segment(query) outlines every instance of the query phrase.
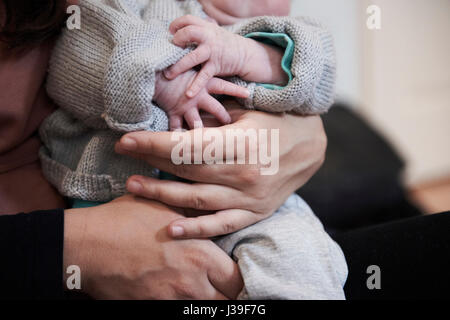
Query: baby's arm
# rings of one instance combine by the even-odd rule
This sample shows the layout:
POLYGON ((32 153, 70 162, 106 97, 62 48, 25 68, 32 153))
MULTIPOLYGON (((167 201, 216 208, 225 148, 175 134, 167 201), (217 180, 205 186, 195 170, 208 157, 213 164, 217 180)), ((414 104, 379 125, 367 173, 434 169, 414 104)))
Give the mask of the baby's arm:
POLYGON ((278 85, 285 85, 289 81, 287 74, 281 69, 281 63, 283 56, 283 52, 280 48, 266 44, 232 33, 212 22, 193 16, 187 15, 173 21, 170 27, 170 32, 174 34, 173 43, 181 47, 185 47, 192 43, 196 43, 199 47, 164 72, 165 76, 169 79, 173 79, 196 66, 203 64, 199 73, 187 92, 188 97, 195 97, 211 78, 215 76, 237 76, 243 80, 251 82, 270 83, 278 85))
MULTIPOLYGON (((331 33, 313 19, 305 17, 294 18, 290 17, 257 17, 226 28, 231 31, 246 37, 252 36, 261 40, 272 39, 286 49, 283 59, 283 67, 289 74, 290 79, 289 84, 283 87, 275 87, 258 83, 246 83, 251 94, 249 98, 243 101, 246 107, 252 109, 256 108, 264 111, 275 112, 291 111, 303 115, 321 114, 328 111, 334 101, 335 91, 336 66, 334 45, 331 33)), ((243 79, 235 78, 233 82, 240 85, 245 85, 243 79)))
POLYGON ((170 32, 175 33, 174 43, 181 46, 193 43, 199 44, 196 50, 169 69, 165 74, 170 78, 187 69, 199 64, 204 64, 188 95, 193 96, 203 86, 205 81, 214 75, 221 76, 238 76, 232 80, 237 84, 247 86, 252 94, 245 101, 245 107, 275 112, 293 111, 300 114, 316 114, 326 112, 334 100, 335 62, 333 42, 330 34, 318 24, 306 18, 293 18, 261 17, 248 20, 228 28, 229 32, 207 21, 190 16, 186 16, 173 21, 170 32), (286 50, 283 57, 280 48, 252 40, 248 36, 263 39, 278 37, 277 41, 286 42, 286 50), (275 84, 279 86, 265 86, 255 83, 275 84), (287 83, 287 76, 290 81, 284 88, 280 86, 287 83), (281 65, 280 60, 283 60, 283 71, 281 65))

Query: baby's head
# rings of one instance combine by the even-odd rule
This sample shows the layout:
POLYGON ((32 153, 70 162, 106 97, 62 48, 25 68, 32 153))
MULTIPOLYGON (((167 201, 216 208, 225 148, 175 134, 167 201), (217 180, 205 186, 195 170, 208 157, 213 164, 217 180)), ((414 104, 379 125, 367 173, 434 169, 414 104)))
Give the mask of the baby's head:
POLYGON ((224 0, 224 2, 229 2, 234 4, 237 8, 241 8, 244 2, 244 7, 246 7, 247 11, 242 13, 244 14, 239 17, 244 18, 259 16, 271 15, 276 16, 287 16, 290 12, 291 0, 236 0, 224 0))
POLYGON ((218 21, 222 25, 231 24, 236 23, 239 19, 252 17, 269 15, 276 16, 286 16, 290 14, 291 0, 199 0, 207 14, 212 18, 218 21))

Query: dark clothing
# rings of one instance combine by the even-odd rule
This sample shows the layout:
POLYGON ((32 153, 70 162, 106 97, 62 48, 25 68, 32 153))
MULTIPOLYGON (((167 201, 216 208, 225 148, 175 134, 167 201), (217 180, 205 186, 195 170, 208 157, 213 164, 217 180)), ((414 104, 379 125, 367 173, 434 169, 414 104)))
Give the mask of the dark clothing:
POLYGON ((334 235, 333 238, 338 242, 345 254, 349 270, 349 274, 345 289, 347 299, 450 299, 450 213, 436 215, 416 217, 334 235), (366 282, 371 274, 367 274, 367 268, 372 265, 380 266, 381 280, 381 290, 371 290, 367 288, 366 282))
MULTIPOLYGON (((333 237, 343 249, 349 268, 349 275, 345 290, 348 299, 397 299, 420 298, 449 298, 450 271, 450 213, 412 218, 352 231, 334 234, 333 237), (370 275, 365 272, 370 265, 379 265, 381 272, 381 290, 368 290, 366 283, 370 275)), ((0 299, 29 298, 34 299, 63 298, 63 262, 64 216, 62 209, 51 211, 0 217, 0 248, 3 258, 0 267, 0 299)))
POLYGON ((36 299, 63 298, 63 254, 64 232, 64 210, 54 210, 50 211, 4 216, 0 216, 0 251, 2 255, 0 267, 0 299, 10 299, 21 298, 36 299))

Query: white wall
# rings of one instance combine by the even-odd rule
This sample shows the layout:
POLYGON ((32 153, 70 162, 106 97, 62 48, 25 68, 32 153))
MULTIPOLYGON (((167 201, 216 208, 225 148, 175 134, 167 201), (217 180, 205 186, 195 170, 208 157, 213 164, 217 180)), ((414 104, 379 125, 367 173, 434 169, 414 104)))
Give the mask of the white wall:
POLYGON ((358 2, 359 0, 292 0, 292 16, 310 16, 316 18, 326 26, 333 34, 335 41, 338 65, 337 76, 337 96, 339 100, 351 103, 355 107, 359 105, 362 99, 361 74, 361 63, 360 18, 361 14, 358 2))
POLYGON ((337 87, 338 99, 349 102, 391 141, 407 162, 405 180, 410 186, 426 182, 450 177, 450 0, 292 0, 292 15, 306 15, 314 17, 322 21, 334 35, 336 45, 338 65, 338 74, 337 87), (367 17, 366 8, 374 3, 381 8, 382 30, 371 31, 366 28, 367 17))
POLYGON ((408 184, 413 185, 450 177, 450 19, 450 0, 365 0, 366 4, 375 3, 382 9, 382 28, 378 31, 365 30, 363 34, 364 53, 363 58, 364 103, 361 111, 379 128, 388 136, 408 162, 405 179, 408 184))

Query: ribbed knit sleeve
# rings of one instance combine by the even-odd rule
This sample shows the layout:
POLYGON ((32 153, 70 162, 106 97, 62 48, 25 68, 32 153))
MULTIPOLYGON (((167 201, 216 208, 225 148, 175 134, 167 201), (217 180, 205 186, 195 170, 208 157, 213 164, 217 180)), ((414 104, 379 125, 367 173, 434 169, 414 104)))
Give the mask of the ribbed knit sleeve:
POLYGON ((144 130, 160 131, 168 130, 168 125, 166 113, 153 103, 156 79, 156 73, 165 69, 178 61, 186 54, 185 50, 175 46, 169 40, 168 26, 161 21, 153 20, 145 24, 134 26, 113 49, 105 74, 103 89, 105 108, 104 118, 110 128, 126 132, 144 130))
POLYGON ((291 111, 303 115, 320 114, 326 112, 333 103, 335 95, 335 84, 336 70, 335 51, 331 34, 317 22, 310 18, 274 17, 259 17, 246 20, 236 25, 229 27, 230 30, 243 36, 255 32, 283 33, 288 35, 295 43, 294 55, 291 70, 293 78, 288 85, 280 90, 269 89, 254 83, 249 83, 234 77, 232 81, 249 89, 251 93, 249 98, 241 101, 247 108, 273 112, 280 112, 291 111))
POLYGON ((168 119, 164 111, 152 102, 155 88, 156 73, 175 63, 192 49, 182 49, 172 44, 168 30, 171 22, 178 17, 188 14, 206 16, 197 0, 175 1, 171 0, 80 0, 81 24, 79 31, 64 29, 53 50, 47 81, 47 92, 60 108, 45 120, 40 129, 40 134, 44 145, 39 152, 44 175, 62 194, 70 198, 104 202, 114 199, 126 193, 126 180, 133 175, 158 177, 158 170, 139 160, 117 154, 113 147, 124 132, 144 130, 149 131, 168 131, 168 119))
POLYGON ((121 0, 80 0, 81 28, 77 30, 65 30, 56 45, 51 60, 47 88, 49 95, 61 107, 89 126, 99 129, 111 128, 116 131, 127 132, 142 130, 163 131, 168 129, 168 120, 165 112, 153 103, 156 73, 163 70, 180 60, 190 50, 177 47, 170 41, 169 24, 173 19, 184 14, 201 12, 201 6, 191 1, 184 2, 160 0, 154 0, 143 5, 143 1, 121 0))

